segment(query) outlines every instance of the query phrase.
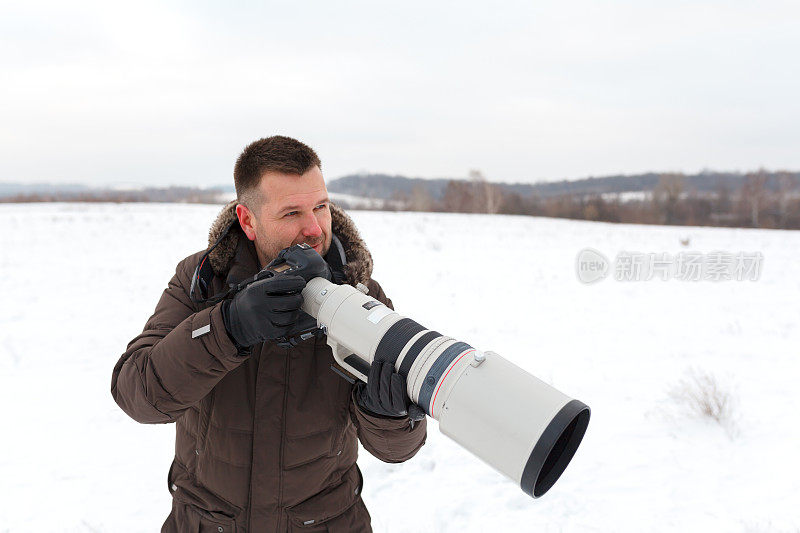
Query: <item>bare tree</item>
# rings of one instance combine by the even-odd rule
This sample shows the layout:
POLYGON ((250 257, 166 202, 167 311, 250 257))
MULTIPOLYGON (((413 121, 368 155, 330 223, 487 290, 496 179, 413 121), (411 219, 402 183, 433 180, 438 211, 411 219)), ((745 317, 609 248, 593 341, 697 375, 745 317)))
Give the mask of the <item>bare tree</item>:
POLYGON ((740 203, 747 206, 750 216, 751 227, 759 228, 759 215, 763 207, 765 199, 765 187, 767 176, 766 170, 762 168, 757 171, 748 173, 745 176, 740 195, 740 203))
POLYGON ((450 180, 447 185, 444 192, 441 203, 441 210, 448 212, 473 212, 475 203, 473 188, 469 182, 458 180, 450 180))
POLYGON ((421 211, 423 212, 432 211, 434 204, 433 198, 427 188, 420 185, 414 186, 407 201, 408 209, 412 211, 421 211))
POLYGON ((474 207, 475 212, 494 214, 499 212, 502 201, 502 192, 499 187, 489 182, 480 170, 472 169, 469 173, 469 179, 472 183, 474 191, 473 193, 474 207))
POLYGON ((659 181, 653 193, 653 200, 655 207, 661 216, 661 222, 668 225, 677 223, 677 211, 680 198, 683 191, 685 176, 681 173, 665 173, 660 176, 659 181))
POLYGON ((786 229, 790 209, 789 208, 790 197, 797 184, 795 179, 789 171, 778 171, 777 176, 778 186, 776 204, 777 202, 777 224, 779 228, 786 229))

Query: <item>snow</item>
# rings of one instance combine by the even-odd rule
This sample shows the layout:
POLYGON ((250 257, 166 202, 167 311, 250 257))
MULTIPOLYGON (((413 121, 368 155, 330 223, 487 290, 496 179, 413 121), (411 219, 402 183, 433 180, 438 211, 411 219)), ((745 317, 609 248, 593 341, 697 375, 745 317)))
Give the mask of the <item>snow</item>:
MULTIPOLYGON (((796 531, 800 526, 800 385, 800 270, 797 266, 800 232, 784 231, 618 225, 527 217, 354 211, 353 216, 375 259, 375 275, 402 314, 482 349, 493 350, 593 409, 588 432, 573 461, 551 491, 537 501, 444 436, 431 420, 428 442, 414 459, 399 465, 383 464, 362 450, 359 460, 365 479, 364 497, 377 532, 461 531, 796 531), (589 246, 612 258, 617 252, 760 251, 765 259, 759 281, 696 282, 668 281, 579 283, 575 273, 575 256, 589 246), (736 401, 729 427, 686 411, 669 394, 692 370, 712 374, 736 401), (691 249, 679 244, 690 236, 691 249)), ((162 204, 13 204, 0 206, 0 410, 4 436, 0 441, 0 531, 134 532, 158 530, 171 505, 165 477, 175 448, 173 425, 137 425, 115 405, 109 391, 111 370, 127 344, 142 328, 179 260, 205 246, 207 229, 221 206, 162 204)))
POLYGON ((334 202, 352 209, 379 209, 385 204, 393 205, 398 209, 400 206, 400 202, 375 198, 365 197, 341 193, 329 192, 330 199, 334 202))
POLYGON ((652 199, 652 191, 626 191, 618 193, 603 193, 599 196, 606 201, 614 201, 618 200, 623 203, 633 201, 648 201, 652 199))

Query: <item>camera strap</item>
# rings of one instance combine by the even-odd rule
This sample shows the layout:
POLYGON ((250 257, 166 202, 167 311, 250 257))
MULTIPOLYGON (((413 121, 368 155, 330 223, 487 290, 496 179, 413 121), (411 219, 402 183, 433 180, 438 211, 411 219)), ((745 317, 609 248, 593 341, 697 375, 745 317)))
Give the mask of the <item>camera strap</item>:
POLYGON ((226 226, 221 235, 211 247, 204 253, 195 269, 191 283, 189 295, 191 300, 196 304, 211 303, 216 303, 226 298, 231 293, 232 288, 219 295, 209 298, 208 292, 214 272, 208 257, 211 253, 227 235, 234 224, 238 223, 238 219, 235 219, 226 226))

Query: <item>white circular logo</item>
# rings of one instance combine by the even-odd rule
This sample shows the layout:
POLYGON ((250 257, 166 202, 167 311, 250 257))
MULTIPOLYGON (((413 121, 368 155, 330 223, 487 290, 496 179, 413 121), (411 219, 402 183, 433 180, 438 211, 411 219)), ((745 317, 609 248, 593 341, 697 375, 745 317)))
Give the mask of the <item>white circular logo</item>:
POLYGON ((588 284, 594 283, 607 277, 609 272, 609 261, 603 254, 598 251, 591 248, 585 248, 578 253, 576 260, 576 271, 578 279, 583 283, 588 284))

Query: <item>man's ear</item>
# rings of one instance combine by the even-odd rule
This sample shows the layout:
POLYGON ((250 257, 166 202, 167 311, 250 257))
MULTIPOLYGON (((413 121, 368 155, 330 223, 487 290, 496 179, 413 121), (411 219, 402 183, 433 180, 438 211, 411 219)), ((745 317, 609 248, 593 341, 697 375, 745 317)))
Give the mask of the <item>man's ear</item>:
POLYGON ((237 204, 236 209, 236 213, 241 227, 249 240, 254 241, 256 237, 256 233, 255 229, 256 221, 251 211, 243 204, 237 204))

